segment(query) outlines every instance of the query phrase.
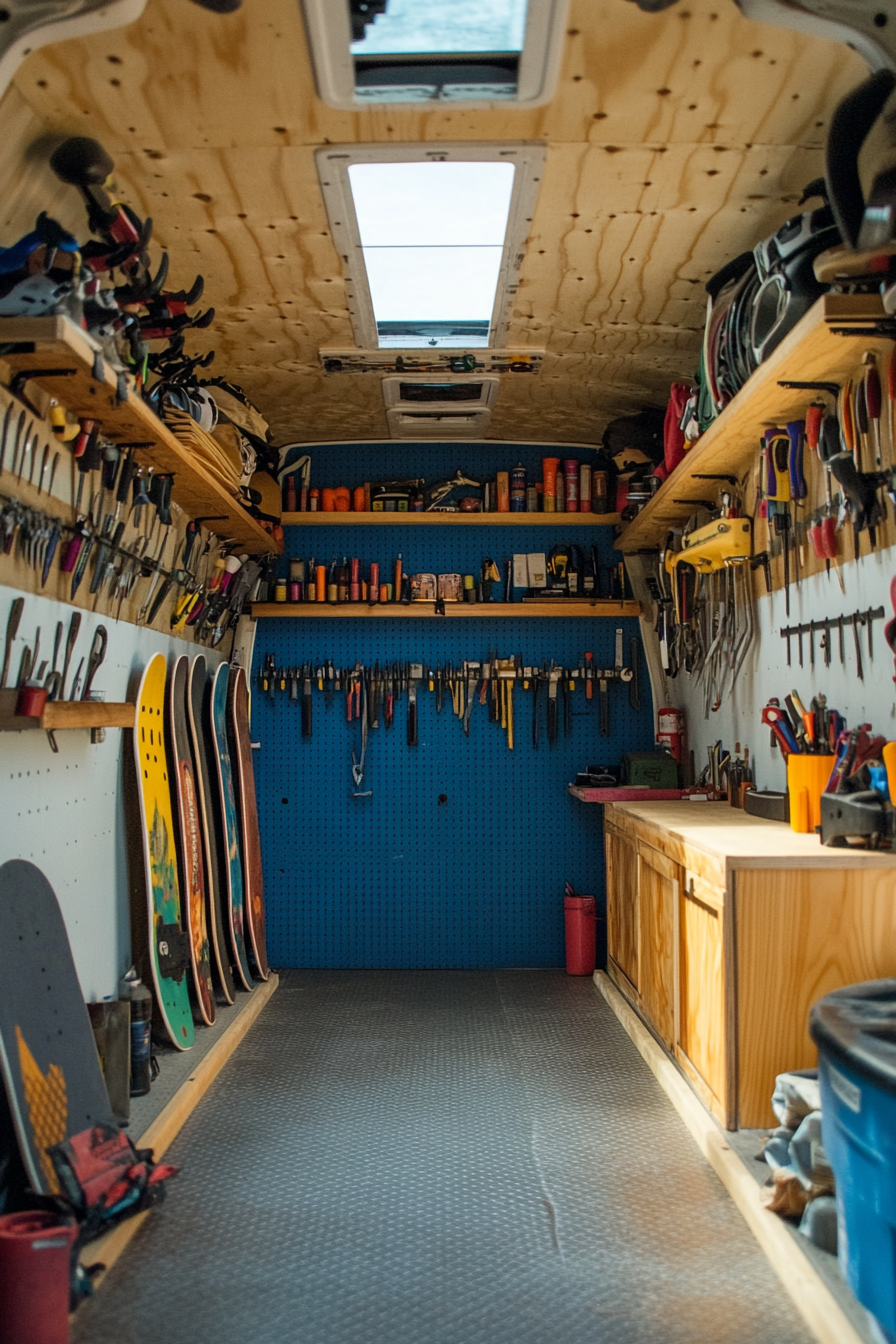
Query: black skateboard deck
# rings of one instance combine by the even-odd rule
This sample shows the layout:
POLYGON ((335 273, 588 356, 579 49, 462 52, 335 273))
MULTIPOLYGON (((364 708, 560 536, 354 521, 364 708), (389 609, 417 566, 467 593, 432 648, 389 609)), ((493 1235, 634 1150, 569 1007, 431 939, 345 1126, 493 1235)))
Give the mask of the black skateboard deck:
POLYGON ((178 852, 183 912, 189 937, 193 987, 199 1016, 205 1024, 211 1025, 215 1022, 216 1008, 211 975, 209 939, 206 924, 206 884, 196 779, 187 713, 189 660, 186 654, 176 659, 169 678, 168 695, 168 722, 173 806, 179 841, 178 852))
POLYGON ((173 1045, 182 1051, 194 1045, 195 1035, 188 988, 189 950, 183 917, 178 876, 176 842, 165 736, 167 663, 164 654, 158 653, 151 658, 143 674, 137 697, 134 742, 137 781, 141 804, 139 809, 142 837, 149 923, 150 960, 156 1000, 155 1024, 162 1027, 173 1045))
POLYGON ((228 896, 229 934, 235 959, 234 972, 246 989, 253 989, 253 981, 248 962, 246 943, 243 873, 239 828, 231 763, 227 740, 226 711, 230 668, 223 662, 216 670, 212 679, 210 709, 210 727, 214 742, 214 757, 218 788, 218 799, 224 839, 224 854, 226 861, 223 865, 228 896))
POLYGON ((200 654, 193 659, 189 669, 188 684, 188 717, 196 771, 196 780, 205 866, 207 903, 206 914, 211 946, 213 966, 221 992, 227 1004, 234 1004, 235 990, 227 941, 225 909, 226 893, 219 855, 223 849, 223 836, 219 843, 215 804, 217 785, 209 766, 209 755, 213 748, 207 726, 209 713, 207 706, 210 698, 205 657, 200 654))
POLYGON ((63 918, 54 892, 43 873, 29 861, 13 860, 0 867, 0 1067, 12 1121, 27 1176, 34 1189, 43 1194, 59 1194, 61 1188, 47 1149, 99 1123, 118 1129, 101 1071, 90 1020, 83 999, 63 918))
POLYGON ((249 693, 244 668, 231 670, 227 709, 229 741, 241 830, 245 901, 250 948, 258 974, 264 980, 269 979, 269 969, 266 946, 262 859, 250 732, 249 693))

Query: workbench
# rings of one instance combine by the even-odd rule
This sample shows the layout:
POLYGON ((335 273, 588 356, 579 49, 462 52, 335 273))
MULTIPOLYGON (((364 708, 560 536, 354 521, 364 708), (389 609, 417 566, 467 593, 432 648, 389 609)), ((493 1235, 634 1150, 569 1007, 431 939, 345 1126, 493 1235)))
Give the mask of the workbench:
POLYGON ((752 817, 724 803, 642 802, 607 804, 604 816, 607 874, 608 974, 684 1072, 704 1102, 728 1129, 774 1126, 770 1101, 777 1073, 816 1066, 817 1055, 808 1033, 808 1009, 825 993, 846 984, 896 975, 896 854, 822 847, 817 836, 794 833, 787 825, 752 817))

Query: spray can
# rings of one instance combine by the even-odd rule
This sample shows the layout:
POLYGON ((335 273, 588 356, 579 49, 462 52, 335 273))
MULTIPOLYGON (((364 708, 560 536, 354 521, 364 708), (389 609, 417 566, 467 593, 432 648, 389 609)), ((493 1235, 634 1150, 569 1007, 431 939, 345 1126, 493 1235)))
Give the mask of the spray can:
POLYGON ((527 473, 525 467, 519 463, 510 471, 510 508, 512 512, 526 512, 526 505, 527 473))
POLYGON ((133 966, 119 982, 119 997, 130 1002, 130 1097, 141 1096, 149 1094, 151 1083, 151 1031, 152 995, 136 974, 133 966))
POLYGON ((564 461, 565 477, 566 512, 578 512, 579 461, 572 459, 568 459, 564 461))
POLYGON ((289 600, 294 603, 304 600, 304 575, 305 569, 304 560, 300 558, 292 558, 290 564, 289 600))
POLYGON ((592 468, 590 463, 582 462, 579 469, 579 512, 591 512, 592 476, 592 468))
POLYGON ((560 458, 544 458, 542 463, 543 475, 543 512, 556 512, 557 476, 560 458))

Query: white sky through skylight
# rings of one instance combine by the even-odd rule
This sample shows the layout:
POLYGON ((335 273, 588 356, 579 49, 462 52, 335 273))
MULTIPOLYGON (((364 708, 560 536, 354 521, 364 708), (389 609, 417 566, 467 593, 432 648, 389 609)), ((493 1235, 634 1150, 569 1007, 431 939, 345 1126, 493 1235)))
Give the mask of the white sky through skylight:
POLYGON ((493 311, 502 258, 515 170, 510 162, 453 162, 353 163, 348 172, 376 322, 443 322, 490 321, 493 311))
POLYGON ((482 0, 453 0, 447 5, 444 0, 389 0, 385 13, 378 14, 366 29, 365 38, 351 44, 352 55, 497 52, 520 52, 523 48, 527 0, 491 0, 485 5, 482 0))

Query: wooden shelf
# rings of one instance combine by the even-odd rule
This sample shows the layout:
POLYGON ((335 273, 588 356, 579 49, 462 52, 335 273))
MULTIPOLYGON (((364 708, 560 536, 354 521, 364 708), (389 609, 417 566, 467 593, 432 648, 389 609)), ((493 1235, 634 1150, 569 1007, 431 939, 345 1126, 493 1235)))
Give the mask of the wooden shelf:
POLYGON ((106 436, 114 442, 141 444, 137 451, 138 463, 175 476, 171 497, 191 519, 203 518, 211 531, 234 540, 239 546, 253 553, 273 553, 280 549, 273 539, 205 469, 176 438, 132 389, 122 403, 117 400, 117 377, 108 365, 104 365, 102 382, 93 377, 97 347, 88 335, 63 316, 39 318, 17 317, 0 319, 0 345, 20 346, 0 356, 14 373, 35 369, 33 381, 73 414, 98 419, 106 436), (72 373, 41 375, 39 369, 70 369, 72 373))
POLYGON ((283 526, 404 525, 520 526, 542 525, 598 527, 617 524, 621 518, 618 513, 603 514, 585 513, 476 513, 400 512, 284 512, 281 522, 283 526))
POLYGON ((436 617, 434 602, 417 602, 406 605, 398 603, 379 603, 372 606, 366 603, 321 604, 315 603, 257 603, 252 606, 252 618, 266 617, 302 619, 411 619, 502 618, 506 617, 527 618, 636 617, 640 615, 640 604, 634 601, 547 601, 526 603, 446 603, 446 617, 436 617))
POLYGON ((880 359, 892 349, 892 342, 879 338, 834 335, 825 319, 826 301, 823 296, 754 374, 634 520, 623 528, 616 540, 616 548, 627 553, 660 545, 670 528, 682 523, 694 510, 694 500, 714 497, 721 482, 694 479, 698 475, 722 474, 739 476, 755 465, 760 436, 767 426, 802 417, 814 393, 777 386, 780 380, 840 382, 855 374, 866 351, 874 350, 880 359))
POLYGON ((134 728, 136 705, 128 702, 123 703, 99 701, 58 701, 48 702, 40 718, 15 715, 15 706, 18 694, 16 689, 0 689, 0 731, 57 730, 102 728, 134 728))
MULTIPOLYGON (((660 789, 625 786, 590 787, 571 784, 567 788, 570 795, 582 802, 592 804, 602 804, 618 802, 657 801, 678 801, 696 791, 678 788, 660 789)), ((695 795, 702 799, 707 795, 695 795)))

